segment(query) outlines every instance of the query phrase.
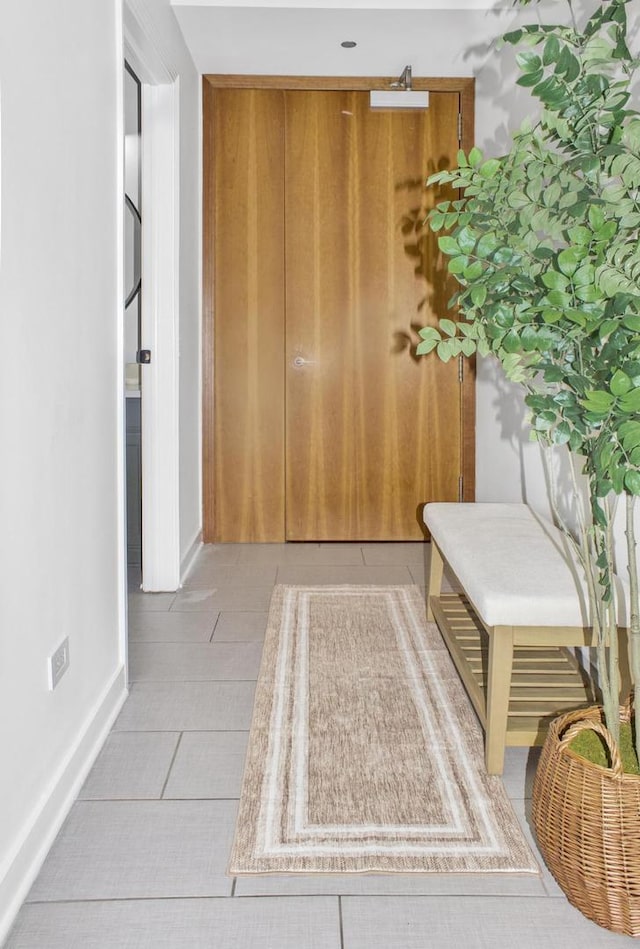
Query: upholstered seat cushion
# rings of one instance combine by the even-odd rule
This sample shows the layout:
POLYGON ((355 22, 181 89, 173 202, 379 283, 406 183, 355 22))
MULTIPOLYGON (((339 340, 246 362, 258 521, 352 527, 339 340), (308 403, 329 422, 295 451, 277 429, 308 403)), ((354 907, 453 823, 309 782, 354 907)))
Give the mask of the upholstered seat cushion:
POLYGON ((424 521, 485 625, 534 626, 588 626, 588 608, 579 566, 572 564, 562 533, 551 524, 539 518, 524 504, 480 503, 428 503, 424 510, 424 521))

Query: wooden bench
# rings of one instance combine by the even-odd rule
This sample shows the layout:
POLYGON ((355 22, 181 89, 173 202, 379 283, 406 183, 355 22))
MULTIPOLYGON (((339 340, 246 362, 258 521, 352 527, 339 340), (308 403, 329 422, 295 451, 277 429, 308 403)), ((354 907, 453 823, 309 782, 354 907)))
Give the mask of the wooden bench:
POLYGON ((537 518, 525 504, 461 503, 429 503, 424 508, 424 521, 431 535, 431 560, 427 594, 428 618, 436 621, 485 732, 485 759, 488 773, 502 774, 505 745, 528 746, 542 743, 549 722, 563 711, 595 703, 594 686, 568 647, 593 645, 582 584, 565 553, 563 537, 554 526, 537 518), (462 592, 442 592, 443 567, 448 564, 462 592))

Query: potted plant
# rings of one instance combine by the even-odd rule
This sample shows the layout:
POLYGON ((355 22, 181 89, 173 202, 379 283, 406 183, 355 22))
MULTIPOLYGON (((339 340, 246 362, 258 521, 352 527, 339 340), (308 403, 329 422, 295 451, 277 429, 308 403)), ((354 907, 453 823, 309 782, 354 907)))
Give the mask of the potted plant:
POLYGON ((441 202, 428 214, 428 223, 460 286, 452 302, 458 310, 458 320, 444 319, 420 331, 419 355, 435 351, 443 360, 476 352, 498 357, 508 378, 524 386, 534 436, 546 446, 566 446, 572 465, 576 500, 576 523, 565 523, 555 504, 554 511, 584 571, 597 647, 598 672, 604 713, 597 709, 579 726, 575 714, 551 728, 540 763, 534 794, 534 821, 543 854, 571 901, 599 924, 640 935, 640 776, 623 774, 618 750, 624 713, 619 706, 619 644, 613 542, 614 500, 624 499, 629 570, 629 622, 630 663, 635 695, 635 743, 640 745, 640 637, 638 572, 633 510, 640 488, 640 113, 631 107, 631 84, 638 67, 627 47, 626 0, 601 0, 582 28, 577 23, 569 0, 569 25, 529 24, 506 35, 503 41, 516 47, 521 84, 541 105, 539 118, 514 134, 509 154, 485 160, 478 148, 458 155, 458 167, 430 176, 428 185, 446 184, 463 191, 460 199, 441 202), (611 757, 604 767, 588 762, 572 749, 575 733, 586 727, 601 734, 611 757), (599 838, 591 852, 587 847, 595 825, 581 826, 580 810, 590 804, 576 799, 587 783, 586 772, 593 777, 592 801, 599 838), (609 817, 602 814, 603 799, 611 797, 620 817, 612 843, 609 817), (588 488, 586 505, 580 506, 579 476, 572 464, 580 457, 588 488))

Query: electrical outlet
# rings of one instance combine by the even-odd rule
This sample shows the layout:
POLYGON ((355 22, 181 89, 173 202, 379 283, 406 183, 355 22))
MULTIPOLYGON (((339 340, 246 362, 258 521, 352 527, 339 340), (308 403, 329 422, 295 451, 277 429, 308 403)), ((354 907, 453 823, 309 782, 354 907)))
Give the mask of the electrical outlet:
POLYGON ((70 663, 69 650, 69 641, 67 636, 58 647, 53 654, 50 655, 48 662, 49 684, 49 690, 53 691, 68 668, 70 663))

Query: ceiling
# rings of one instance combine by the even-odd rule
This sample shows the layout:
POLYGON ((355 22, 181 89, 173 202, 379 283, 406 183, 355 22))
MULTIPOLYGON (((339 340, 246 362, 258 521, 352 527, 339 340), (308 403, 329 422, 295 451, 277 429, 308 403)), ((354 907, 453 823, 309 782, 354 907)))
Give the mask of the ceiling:
POLYGON ((398 75, 407 64, 412 64, 414 76, 472 76, 491 53, 493 40, 509 28, 515 17, 511 0, 395 0, 225 0, 172 0, 173 9, 197 69, 202 73, 305 75, 398 75), (340 45, 345 40, 355 41, 357 45, 349 50, 340 45))

